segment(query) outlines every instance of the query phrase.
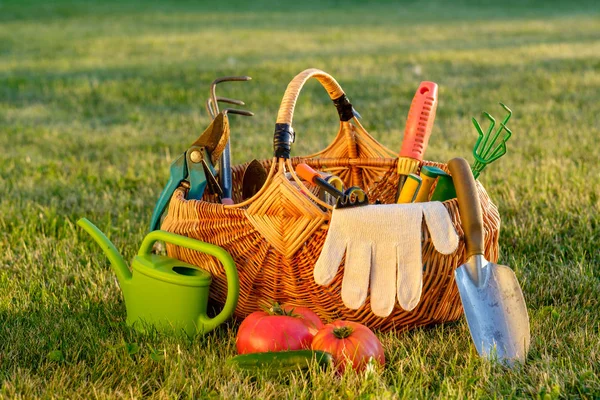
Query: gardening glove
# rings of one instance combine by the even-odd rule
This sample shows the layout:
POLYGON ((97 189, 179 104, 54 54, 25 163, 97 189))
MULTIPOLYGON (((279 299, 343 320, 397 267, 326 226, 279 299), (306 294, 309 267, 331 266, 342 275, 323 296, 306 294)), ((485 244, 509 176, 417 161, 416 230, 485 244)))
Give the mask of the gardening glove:
POLYGON ((346 308, 357 309, 364 305, 370 285, 371 289, 371 308, 374 314, 381 317, 387 317, 392 312, 397 296, 401 307, 411 311, 418 303, 422 289, 421 231, 423 214, 429 229, 433 244, 440 253, 449 254, 455 251, 458 245, 458 237, 445 207, 439 202, 384 205, 375 205, 338 209, 334 209, 327 237, 323 249, 314 269, 315 283, 326 286, 333 282, 345 253, 346 257, 341 296, 346 308))

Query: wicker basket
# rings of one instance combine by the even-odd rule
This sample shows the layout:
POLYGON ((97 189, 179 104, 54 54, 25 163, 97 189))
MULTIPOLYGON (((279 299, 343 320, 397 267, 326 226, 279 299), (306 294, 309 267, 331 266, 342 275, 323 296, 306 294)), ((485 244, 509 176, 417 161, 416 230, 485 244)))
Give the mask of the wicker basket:
MULTIPOLYGON (((396 155, 371 137, 353 115, 351 105, 338 83, 328 73, 311 68, 296 76, 287 87, 278 113, 274 143, 275 158, 261 162, 269 171, 266 183, 256 195, 245 201, 241 201, 241 183, 246 164, 233 166, 233 197, 236 205, 222 205, 208 194, 201 200, 185 200, 185 188, 178 188, 172 198, 161 229, 223 246, 232 255, 237 264, 240 281, 240 296, 235 315, 243 317, 274 300, 311 308, 325 321, 340 319, 356 321, 378 330, 404 330, 430 324, 456 320, 463 313, 453 271, 465 261, 465 248, 456 199, 444 202, 461 240, 455 254, 443 255, 436 251, 425 228, 422 250, 424 269, 422 298, 417 307, 409 313, 397 305, 387 318, 376 317, 370 310, 370 299, 358 310, 346 309, 341 299, 343 264, 330 286, 322 287, 314 282, 313 267, 320 254, 328 230, 331 208, 317 197, 315 188, 306 186, 294 173, 296 163, 304 162, 317 169, 338 175, 347 186, 359 186, 365 189, 371 201, 378 199, 383 203, 394 203, 398 179, 396 155), (310 78, 315 78, 322 84, 337 107, 341 122, 337 136, 325 150, 309 156, 289 158, 293 135, 291 125, 296 101, 302 87, 310 78)), ((188 249, 167 245, 169 255, 208 269, 214 277, 210 293, 212 299, 223 304, 227 294, 224 270, 216 260, 188 249)), ((484 219, 486 258, 495 262, 498 257, 499 213, 482 186, 477 182, 484 219)), ((427 165, 435 165, 447 171, 445 164, 423 162, 427 165)))

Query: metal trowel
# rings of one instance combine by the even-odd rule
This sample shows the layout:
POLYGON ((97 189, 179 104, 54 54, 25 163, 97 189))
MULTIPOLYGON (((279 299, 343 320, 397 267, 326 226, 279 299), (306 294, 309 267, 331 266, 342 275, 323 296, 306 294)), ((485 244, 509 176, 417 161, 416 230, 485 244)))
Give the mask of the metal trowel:
POLYGON ((248 199, 252 197, 262 188, 264 184, 267 179, 268 173, 262 164, 257 160, 253 159, 247 166, 244 172, 242 183, 242 199, 244 200, 248 199))
POLYGON ((482 213, 474 178, 467 161, 461 158, 456 158, 449 161, 448 166, 453 178, 458 200, 461 222, 465 235, 467 262, 456 269, 455 276, 465 314, 473 341, 480 356, 490 359, 496 359, 506 365, 512 366, 516 361, 524 363, 530 344, 530 329, 527 309, 522 291, 514 273, 508 266, 500 265, 487 261, 484 256, 484 234, 482 213))

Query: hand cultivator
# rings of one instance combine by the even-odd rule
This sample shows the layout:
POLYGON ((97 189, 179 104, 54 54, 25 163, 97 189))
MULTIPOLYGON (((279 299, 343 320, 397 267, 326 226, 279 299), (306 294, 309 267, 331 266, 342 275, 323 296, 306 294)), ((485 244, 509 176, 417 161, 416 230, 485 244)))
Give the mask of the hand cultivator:
POLYGON ((503 156, 506 152, 506 143, 513 133, 506 125, 512 115, 512 111, 502 103, 498 103, 509 113, 500 124, 500 128, 495 133, 490 141, 490 137, 497 121, 487 112, 482 113, 490 121, 490 125, 485 134, 477 120, 472 117, 472 121, 479 135, 473 150, 473 154, 475 161, 471 168, 475 179, 477 179, 485 167, 499 158, 503 156), (496 141, 503 130, 507 132, 502 138, 496 146, 496 141))
MULTIPOLYGON (((220 162, 219 172, 222 191, 221 201, 225 204, 233 204, 232 197, 232 180, 231 163, 230 142, 227 140, 220 162)), ((214 80, 210 89, 211 94, 209 100, 207 100, 207 107, 211 116, 215 116, 219 114, 219 109, 218 104, 219 100, 233 104, 240 105, 244 105, 245 103, 241 101, 222 97, 220 98, 216 96, 216 85, 222 82, 233 81, 248 81, 252 78, 248 76, 231 76, 229 77, 224 77, 214 80)), ((254 116, 252 112, 233 109, 228 109, 223 110, 224 115, 228 112, 246 116, 254 116)))

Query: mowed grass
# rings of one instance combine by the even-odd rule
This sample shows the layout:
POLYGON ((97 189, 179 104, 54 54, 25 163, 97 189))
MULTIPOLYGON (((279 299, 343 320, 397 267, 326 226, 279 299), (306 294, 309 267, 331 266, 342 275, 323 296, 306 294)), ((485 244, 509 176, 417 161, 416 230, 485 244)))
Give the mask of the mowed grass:
MULTIPOLYGON (((280 2, 230 2, 217 4, 136 2, 0 1, 0 344, 0 396, 7 398, 126 398, 147 396, 157 398, 477 398, 481 397, 600 398, 600 145, 600 10, 594 2, 523 1, 485 2, 372 3, 323 0, 291 5, 280 2), (210 82, 218 76, 249 74, 253 82, 224 84, 219 94, 244 100, 255 115, 254 119, 232 116, 232 155, 235 163, 271 156, 273 127, 280 99, 290 78, 307 67, 320 67, 337 78, 348 94, 371 134, 390 148, 399 150, 410 101, 420 80, 433 80, 441 86, 436 123, 426 157, 441 162, 460 155, 470 160, 476 134, 469 119, 484 110, 501 119, 500 100, 514 110, 507 155, 487 169, 480 177, 501 213, 500 262, 512 266, 522 286, 531 318, 532 345, 526 364, 511 371, 477 358, 465 321, 399 334, 380 334, 388 362, 383 373, 337 377, 328 372, 250 377, 223 364, 235 354, 235 321, 195 340, 141 335, 125 326, 125 305, 108 262, 97 245, 74 222, 86 216, 107 233, 128 260, 135 254, 147 229, 154 202, 167 179, 169 163, 191 143, 210 121, 204 108, 210 82)), ((336 113, 323 89, 314 81, 304 88, 293 120, 298 136, 292 152, 298 156, 324 148, 337 131, 336 113)))

